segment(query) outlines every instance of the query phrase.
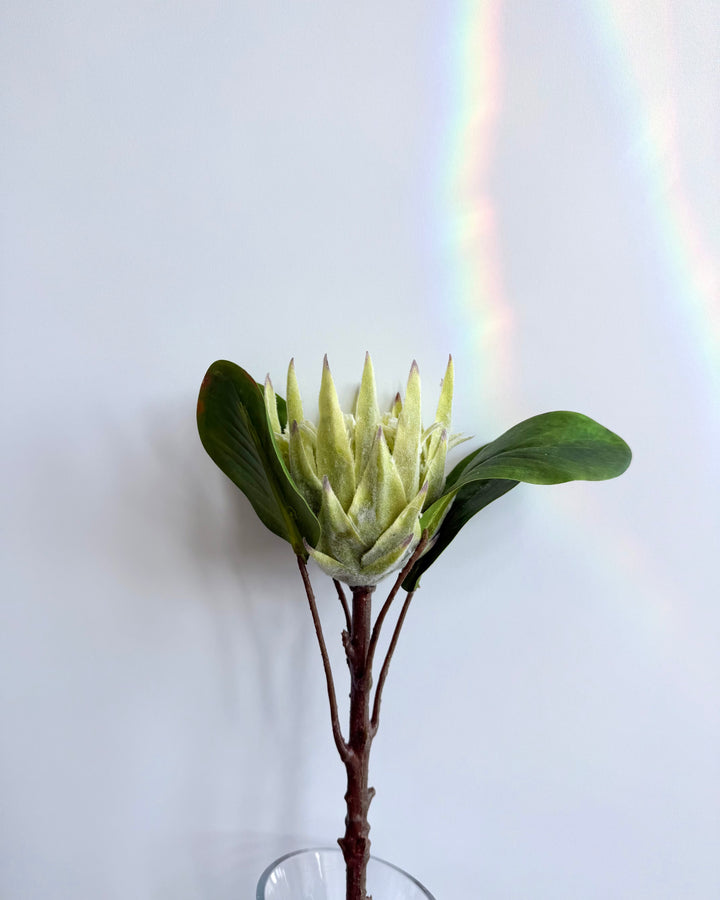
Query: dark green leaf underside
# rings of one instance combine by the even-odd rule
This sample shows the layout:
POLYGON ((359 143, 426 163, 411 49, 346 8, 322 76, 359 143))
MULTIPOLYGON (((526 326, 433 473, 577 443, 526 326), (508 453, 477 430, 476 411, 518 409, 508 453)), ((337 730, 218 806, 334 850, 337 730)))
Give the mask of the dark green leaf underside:
MULTIPOLYGON (((268 423, 261 389, 248 373, 233 363, 221 360, 211 365, 203 381, 198 400, 197 422, 202 443, 211 457, 226 475, 245 493, 259 517, 270 530, 290 543, 295 551, 304 555, 303 537, 314 545, 319 537, 319 524, 293 483, 278 450, 268 423)), ((279 398, 278 411, 285 413, 285 403, 279 398)))

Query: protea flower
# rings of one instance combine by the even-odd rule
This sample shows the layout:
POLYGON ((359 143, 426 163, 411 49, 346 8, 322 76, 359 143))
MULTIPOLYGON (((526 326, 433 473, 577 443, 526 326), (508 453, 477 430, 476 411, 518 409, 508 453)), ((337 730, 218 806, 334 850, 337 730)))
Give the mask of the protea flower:
POLYGON ((314 547, 305 540, 305 548, 326 574, 350 585, 374 585, 391 572, 400 569, 421 539, 420 515, 442 494, 450 428, 453 384, 453 365, 450 357, 443 382, 434 423, 424 430, 421 421, 421 387, 417 362, 411 365, 404 402, 398 393, 388 413, 379 413, 373 367, 368 353, 353 414, 342 413, 328 362, 324 359, 317 426, 305 418, 293 360, 287 374, 287 419, 284 429, 280 423, 276 396, 269 375, 265 380, 264 397, 267 414, 280 451, 295 484, 320 523, 320 539, 314 547))

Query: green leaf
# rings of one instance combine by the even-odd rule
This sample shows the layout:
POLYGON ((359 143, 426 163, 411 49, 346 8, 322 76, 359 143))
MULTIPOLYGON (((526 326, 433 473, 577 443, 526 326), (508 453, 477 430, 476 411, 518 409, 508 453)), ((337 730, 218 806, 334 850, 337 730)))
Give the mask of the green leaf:
MULTIPOLYGON (((279 452, 268 420, 261 388, 247 372, 232 362, 221 360, 212 364, 205 375, 198 398, 197 421, 201 441, 207 452, 224 473, 245 493, 262 522, 273 532, 291 544, 295 553, 307 557, 302 538, 314 546, 319 538, 319 523, 295 486, 279 452)), ((277 404, 281 422, 285 416, 285 401, 278 397, 277 404)))
POLYGON ((421 532, 427 531, 429 539, 432 539, 444 519, 448 508, 453 501, 456 493, 454 490, 446 493, 434 502, 422 514, 419 521, 421 532))
POLYGON ((446 486, 458 488, 472 481, 491 478, 508 479, 537 484, 556 484, 574 480, 604 480, 618 476, 626 470, 631 460, 631 450, 620 437, 588 417, 574 412, 557 411, 542 414, 523 421, 506 432, 499 438, 476 451, 458 464, 448 478, 446 486))
POLYGON ((404 590, 415 590, 421 575, 438 557, 472 516, 521 482, 540 484, 555 484, 575 480, 603 480, 617 477, 627 469, 631 460, 631 450, 620 437, 586 416, 573 412, 557 411, 539 415, 519 423, 494 441, 475 450, 457 464, 447 477, 443 495, 422 514, 421 527, 438 528, 430 548, 415 564, 403 584, 404 590), (448 512, 441 518, 452 496, 453 501, 448 512))
POLYGON ((456 465, 447 476, 445 481, 444 490, 445 492, 459 480, 461 474, 487 445, 483 445, 472 452, 461 460, 456 465))
POLYGON ((499 480, 474 481, 457 490, 443 496, 424 513, 421 519, 421 527, 426 527, 422 520, 429 514, 433 514, 434 507, 447 506, 448 498, 454 495, 454 500, 442 523, 430 548, 414 565, 401 586, 407 591, 415 590, 422 575, 435 561, 451 542, 462 528, 475 514, 518 484, 518 481, 499 480))

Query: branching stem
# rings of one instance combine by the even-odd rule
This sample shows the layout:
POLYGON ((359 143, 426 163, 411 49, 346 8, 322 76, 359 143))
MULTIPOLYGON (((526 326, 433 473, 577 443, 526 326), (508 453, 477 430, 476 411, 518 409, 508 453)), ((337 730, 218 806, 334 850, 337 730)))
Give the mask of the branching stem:
POLYGON ((328 697, 330 706, 332 730, 336 746, 342 760, 347 764, 352 754, 349 746, 344 739, 340 728, 336 695, 331 667, 315 599, 306 564, 303 558, 298 554, 297 560, 305 588, 316 633, 321 653, 326 680, 328 697))
POLYGON ((427 532, 424 532, 415 550, 410 558, 399 574, 376 620, 369 645, 367 665, 369 670, 372 671, 373 662, 383 623, 388 612, 403 582, 409 573, 412 567, 424 550, 427 544, 427 532))
POLYGON ((343 642, 350 674, 350 709, 349 736, 347 742, 343 737, 339 722, 337 703, 332 671, 316 603, 305 560, 298 555, 298 565, 303 579, 324 666, 334 739, 347 773, 345 835, 338 840, 346 863, 346 900, 372 900, 366 894, 366 875, 370 852, 368 810, 375 792, 368 782, 370 749, 378 728, 381 699, 390 664, 414 591, 408 593, 395 626, 380 674, 371 709, 372 667, 383 623, 400 588, 415 562, 426 548, 429 535, 425 531, 414 552, 398 576, 373 626, 371 601, 375 586, 352 586, 352 610, 349 605, 342 585, 334 578, 336 590, 345 614, 346 629, 343 633, 343 642))
POLYGON ((349 635, 352 626, 351 619, 351 615, 347 599, 341 583, 337 579, 333 579, 345 616, 346 625, 346 629, 349 635))
POLYGON ((379 725, 379 718, 382 695, 383 688, 386 680, 391 660, 395 650, 404 621, 415 591, 410 591, 407 595, 396 624, 388 650, 380 672, 374 698, 373 708, 370 725, 373 738, 377 732, 379 725))

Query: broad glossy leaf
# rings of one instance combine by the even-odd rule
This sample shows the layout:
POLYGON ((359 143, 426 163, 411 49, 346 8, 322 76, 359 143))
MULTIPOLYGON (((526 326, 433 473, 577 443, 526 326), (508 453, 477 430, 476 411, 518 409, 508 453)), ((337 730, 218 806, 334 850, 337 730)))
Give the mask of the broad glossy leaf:
POLYGON ((461 475, 479 454, 484 450, 487 445, 483 445, 475 450, 458 462, 447 476, 445 482, 444 491, 446 492, 459 481, 461 475))
MULTIPOLYGON (((201 441, 207 452, 226 475, 245 493, 259 517, 270 530, 290 543, 296 553, 306 556, 303 537, 313 546, 319 538, 319 524, 306 502, 297 490, 281 457, 268 422, 261 388, 247 372, 232 362, 221 360, 212 364, 205 375, 198 398, 197 419, 201 441)), ((278 410, 281 416, 285 413, 284 402, 278 397, 278 410)))
POLYGON ((626 470, 631 460, 631 450, 620 437, 587 416, 575 412, 557 411, 542 414, 523 421, 460 462, 449 476, 446 485, 456 489, 474 480, 507 479, 537 484, 556 484, 574 480, 603 480, 616 477, 626 470))

